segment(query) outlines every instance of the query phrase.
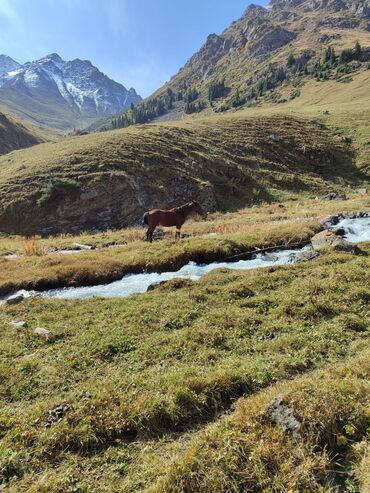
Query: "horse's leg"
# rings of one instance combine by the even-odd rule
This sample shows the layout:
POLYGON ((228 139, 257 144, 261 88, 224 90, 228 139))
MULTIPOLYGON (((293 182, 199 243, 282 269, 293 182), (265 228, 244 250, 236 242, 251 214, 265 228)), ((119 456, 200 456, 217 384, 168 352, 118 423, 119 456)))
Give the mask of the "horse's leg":
POLYGON ((178 241, 181 239, 181 226, 180 228, 178 227, 177 226, 176 231, 175 240, 178 241))
POLYGON ((146 235, 146 241, 149 241, 150 239, 150 230, 151 232, 150 228, 150 226, 147 230, 146 235))
POLYGON ((149 240, 151 244, 153 241, 153 234, 156 228, 156 226, 155 226, 149 229, 149 240))

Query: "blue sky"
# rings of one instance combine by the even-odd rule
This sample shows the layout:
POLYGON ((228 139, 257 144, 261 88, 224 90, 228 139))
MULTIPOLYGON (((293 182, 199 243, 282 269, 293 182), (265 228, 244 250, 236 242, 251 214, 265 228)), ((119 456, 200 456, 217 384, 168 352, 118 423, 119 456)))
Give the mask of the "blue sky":
POLYGON ((57 52, 65 59, 88 59, 107 75, 129 87, 135 87, 142 96, 147 96, 169 79, 204 42, 208 34, 215 32, 219 34, 234 20, 240 17, 250 3, 266 5, 268 0, 255 0, 251 2, 247 0, 0 0, 0 52, 8 55, 21 63, 39 58, 53 52, 57 52))

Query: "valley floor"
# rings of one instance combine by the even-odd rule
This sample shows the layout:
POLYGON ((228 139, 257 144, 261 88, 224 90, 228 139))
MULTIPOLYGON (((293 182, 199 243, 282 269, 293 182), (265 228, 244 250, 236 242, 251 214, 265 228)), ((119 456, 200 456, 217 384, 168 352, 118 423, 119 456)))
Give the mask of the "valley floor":
MULTIPOLYGON (((333 252, 297 265, 250 271, 215 270, 197 282, 170 283, 148 294, 118 300, 98 299, 73 301, 30 299, 16 306, 0 306, 0 482, 5 492, 58 493, 81 492, 211 493, 308 491, 313 492, 369 491, 367 442, 369 379, 369 257, 333 252), (275 423, 267 409, 272 400, 280 396, 282 409, 291 412, 300 425, 294 436, 275 423), (39 328, 51 331, 44 338, 39 328)), ((0 285, 3 294, 19 288, 71 285, 119 277, 129 271, 170 269, 190 261, 213 260, 253 248, 306 241, 320 228, 319 221, 327 215, 348 210, 369 210, 369 197, 352 194, 346 202, 300 201, 266 205, 187 224, 182 242, 175 243, 168 232, 163 240, 151 245, 143 243, 144 229, 134 229, 95 234, 26 240, 18 237, 3 237, 0 241, 1 262, 0 285), (74 255, 61 255, 51 251, 72 247, 77 241, 97 248, 74 255), (4 253, 19 255, 15 259, 4 258, 4 253)), ((369 244, 360 245, 369 254, 369 244)))

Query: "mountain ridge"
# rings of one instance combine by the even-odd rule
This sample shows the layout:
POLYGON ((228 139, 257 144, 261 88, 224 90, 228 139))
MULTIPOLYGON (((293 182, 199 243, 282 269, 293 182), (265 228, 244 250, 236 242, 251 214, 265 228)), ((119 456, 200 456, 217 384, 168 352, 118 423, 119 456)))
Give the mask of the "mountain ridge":
POLYGON ((112 122, 107 118, 91 129, 103 130, 151 121, 176 120, 188 114, 207 113, 232 110, 243 107, 263 105, 267 102, 278 104, 284 100, 279 88, 289 86, 291 91, 287 98, 298 97, 302 87, 311 78, 325 80, 329 78, 336 79, 340 82, 352 73, 367 69, 364 63, 370 61, 370 0, 273 0, 267 8, 252 4, 247 8, 239 19, 235 21, 220 34, 210 34, 202 46, 168 82, 135 108, 119 114, 112 122), (341 51, 354 50, 357 40, 363 48, 361 57, 340 61, 341 51), (325 66, 327 49, 334 50, 330 66, 325 66))
POLYGON ((75 59, 70 61, 65 61, 56 52, 39 59, 22 65, 5 55, 0 55, 0 104, 8 106, 10 111, 32 119, 38 124, 65 129, 72 128, 94 119, 114 114, 140 102, 141 98, 136 92, 134 88, 128 90, 121 84, 114 81, 104 74, 88 60, 75 59), (54 112, 54 120, 48 121, 48 116, 54 112), (58 122, 58 112, 60 117, 58 122))

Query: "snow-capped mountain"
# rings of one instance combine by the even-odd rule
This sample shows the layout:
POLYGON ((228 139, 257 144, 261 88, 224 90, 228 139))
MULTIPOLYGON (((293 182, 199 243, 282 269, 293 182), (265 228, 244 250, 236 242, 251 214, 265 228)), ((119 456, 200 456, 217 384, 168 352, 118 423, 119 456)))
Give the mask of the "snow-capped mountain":
MULTIPOLYGON (((128 90, 122 85, 112 80, 97 69, 90 61, 77 59, 70 61, 64 61, 59 55, 54 53, 35 61, 21 65, 5 55, 0 55, 0 103, 7 104, 6 98, 13 106, 23 105, 22 112, 26 114, 29 106, 33 112, 34 103, 44 106, 43 111, 47 113, 49 108, 51 114, 62 110, 63 116, 62 128, 68 126, 63 120, 70 120, 70 127, 83 123, 91 119, 115 114, 141 101, 140 97, 133 88, 128 90), (66 113, 72 112, 73 117, 68 118, 66 113)), ((40 123, 50 122, 47 117, 44 122, 41 113, 37 111, 37 119, 32 114, 31 117, 40 123)))
POLYGON ((0 77, 5 74, 9 72, 13 71, 19 68, 20 68, 20 64, 8 56, 4 55, 0 55, 0 77))

